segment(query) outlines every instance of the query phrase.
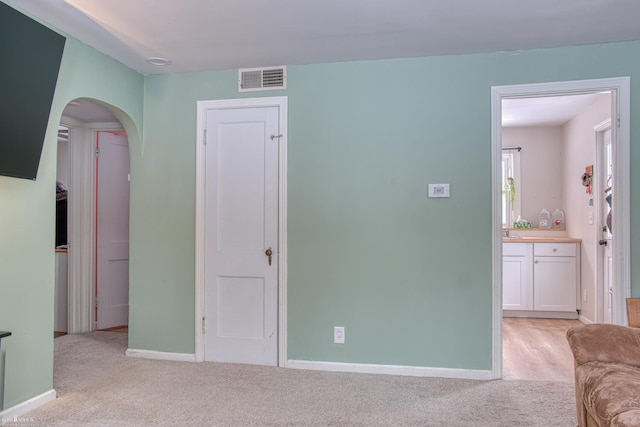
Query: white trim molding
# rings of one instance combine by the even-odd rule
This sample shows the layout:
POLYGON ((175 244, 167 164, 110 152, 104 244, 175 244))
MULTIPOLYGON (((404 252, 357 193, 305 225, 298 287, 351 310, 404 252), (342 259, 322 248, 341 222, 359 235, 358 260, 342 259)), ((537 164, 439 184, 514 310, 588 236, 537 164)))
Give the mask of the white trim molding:
POLYGON ((593 321, 583 316, 579 316, 578 320, 583 323, 586 324, 590 324, 594 323, 593 321))
POLYGON ((552 96, 600 92, 612 92, 612 124, 614 143, 613 147, 614 177, 612 220, 617 230, 612 249, 614 254, 614 280, 613 321, 617 324, 626 324, 625 299, 631 295, 630 230, 630 77, 616 77, 612 78, 501 86, 491 87, 491 122, 492 204, 493 292, 492 377, 497 379, 502 377, 502 251, 500 194, 501 196, 500 160, 502 144, 502 99, 543 96, 552 96))
POLYGON ((394 365, 362 364, 358 363, 350 363, 328 362, 297 360, 288 360, 284 367, 293 369, 344 372, 375 374, 381 374, 405 376, 424 377, 465 379, 482 380, 488 380, 492 379, 492 372, 488 370, 479 370, 425 367, 394 365))
POLYGON ((196 358, 195 354, 184 353, 180 353, 164 352, 148 350, 132 349, 127 349, 125 353, 127 357, 157 360, 177 361, 182 362, 195 362, 196 358))
POLYGON ((55 400, 57 395, 55 390, 51 388, 51 390, 27 400, 26 401, 0 412, 0 426, 8 422, 15 422, 19 425, 31 425, 36 424, 34 420, 22 416, 30 412, 51 401, 55 400))
POLYGON ((69 127, 70 160, 69 165, 70 176, 69 189, 68 265, 69 269, 68 290, 68 333, 78 333, 92 331, 94 327, 94 313, 95 263, 95 156, 96 145, 94 133, 91 128, 77 127, 69 127))
POLYGON ((287 155, 288 125, 287 120, 288 100, 286 96, 274 97, 248 98, 236 99, 197 101, 196 164, 196 205, 195 220, 196 224, 195 249, 195 360, 199 362, 204 361, 205 354, 204 341, 203 322, 205 311, 204 293, 205 289, 205 243, 204 239, 205 221, 205 148, 204 139, 207 111, 214 109, 277 107, 279 111, 279 126, 281 134, 279 153, 279 190, 278 237, 279 241, 278 308, 278 366, 283 367, 287 358, 287 231, 287 155))

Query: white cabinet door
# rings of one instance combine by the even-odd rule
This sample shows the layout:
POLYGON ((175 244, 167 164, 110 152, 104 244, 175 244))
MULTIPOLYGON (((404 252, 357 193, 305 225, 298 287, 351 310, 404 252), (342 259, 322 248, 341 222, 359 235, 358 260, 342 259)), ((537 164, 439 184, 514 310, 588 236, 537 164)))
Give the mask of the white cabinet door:
POLYGON ((577 280, 576 257, 554 256, 536 256, 534 260, 534 310, 549 311, 575 311, 577 307, 576 288, 577 280))
POLYGON ((531 272, 529 266, 531 257, 523 256, 505 256, 503 259, 503 310, 533 310, 533 292, 531 280, 531 272))
POLYGON ((533 310, 533 279, 532 255, 533 251, 531 243, 516 242, 503 244, 503 310, 533 310))

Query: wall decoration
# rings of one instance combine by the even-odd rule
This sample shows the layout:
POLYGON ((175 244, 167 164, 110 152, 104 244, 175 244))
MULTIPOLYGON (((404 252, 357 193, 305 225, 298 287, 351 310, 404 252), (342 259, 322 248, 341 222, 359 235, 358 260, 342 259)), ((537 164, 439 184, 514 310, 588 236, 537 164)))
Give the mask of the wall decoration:
POLYGON ((586 187, 586 193, 588 194, 592 194, 592 185, 593 169, 593 165, 592 165, 585 167, 585 173, 583 173, 581 178, 582 182, 582 185, 586 187))

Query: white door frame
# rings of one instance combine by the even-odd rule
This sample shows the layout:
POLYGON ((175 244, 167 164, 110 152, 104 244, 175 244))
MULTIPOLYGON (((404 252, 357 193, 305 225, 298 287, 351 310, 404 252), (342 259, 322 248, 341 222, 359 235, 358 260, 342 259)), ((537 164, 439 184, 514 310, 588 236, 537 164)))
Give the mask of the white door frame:
POLYGON ((254 108, 273 107, 279 108, 279 127, 281 134, 279 151, 278 190, 278 234, 279 246, 278 269, 278 366, 284 367, 287 359, 287 215, 287 96, 281 97, 250 98, 203 101, 197 101, 196 165, 196 178, 195 277, 195 361, 200 362, 204 361, 205 267, 205 199, 206 195, 205 180, 205 165, 206 121, 207 111, 214 109, 254 108))
POLYGON ((587 93, 606 91, 611 91, 614 99, 613 109, 617 111, 617 132, 613 136, 615 143, 613 149, 614 177, 613 202, 615 207, 612 211, 612 219, 620 233, 616 235, 613 243, 614 265, 614 324, 626 324, 625 298, 630 297, 630 124, 630 77, 613 78, 531 84, 503 86, 495 86, 491 88, 491 141, 492 183, 492 291, 493 295, 492 326, 492 377, 497 379, 502 377, 502 262, 501 191, 502 100, 506 98, 518 98, 587 93))

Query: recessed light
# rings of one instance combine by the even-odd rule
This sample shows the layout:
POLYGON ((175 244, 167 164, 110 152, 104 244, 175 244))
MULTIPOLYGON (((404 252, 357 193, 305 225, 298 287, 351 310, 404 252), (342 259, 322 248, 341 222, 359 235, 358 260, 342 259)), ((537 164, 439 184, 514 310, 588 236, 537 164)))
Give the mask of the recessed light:
POLYGON ((168 65, 172 62, 171 61, 165 58, 159 57, 150 57, 145 60, 149 63, 149 64, 157 66, 164 66, 168 65))

